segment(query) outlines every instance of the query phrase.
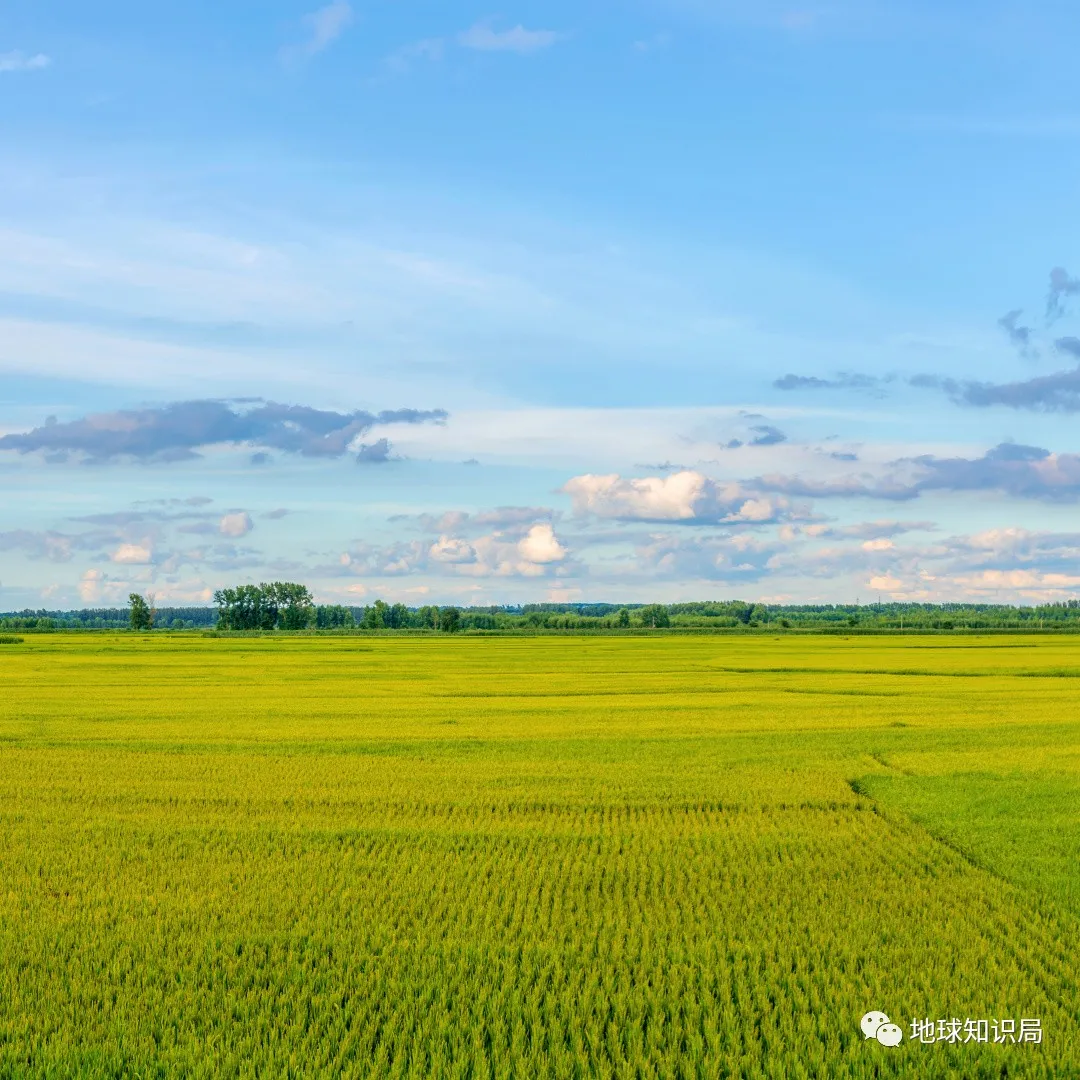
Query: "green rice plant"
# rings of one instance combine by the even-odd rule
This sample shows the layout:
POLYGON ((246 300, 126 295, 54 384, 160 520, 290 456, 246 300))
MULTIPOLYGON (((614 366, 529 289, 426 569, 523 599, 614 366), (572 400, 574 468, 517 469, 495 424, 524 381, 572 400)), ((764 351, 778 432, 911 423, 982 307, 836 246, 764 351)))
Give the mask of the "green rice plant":
POLYGON ((1071 639, 887 638, 229 638, 51 635, 0 656, 0 1074, 5 1077, 1066 1077, 1080 1075, 1080 912, 1076 905, 1080 723, 1068 671, 1080 668, 1071 639), (882 1044, 862 1037, 860 1016, 881 1008, 906 1028, 914 1017, 1039 1017, 1042 1044, 882 1044))

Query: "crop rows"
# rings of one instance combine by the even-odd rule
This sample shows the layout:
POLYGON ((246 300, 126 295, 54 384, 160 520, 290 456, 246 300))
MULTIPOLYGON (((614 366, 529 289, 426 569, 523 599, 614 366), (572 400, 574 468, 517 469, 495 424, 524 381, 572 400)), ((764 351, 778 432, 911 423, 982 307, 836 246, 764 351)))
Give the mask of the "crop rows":
MULTIPOLYGON (((204 729, 218 715, 221 743, 164 741, 153 717, 131 719, 122 689, 127 656, 121 648, 111 669, 117 689, 93 705, 127 730, 124 740, 66 737, 62 715, 28 735, 16 704, 1 706, 0 809, 0 1076, 704 1077, 1069 1076, 1080 1074, 1077 913, 986 870, 847 783, 859 771, 888 769, 888 739, 907 737, 884 722, 870 744, 813 728, 755 737, 726 729, 719 715, 711 730, 642 738, 579 736, 570 720, 555 737, 540 737, 526 719, 516 739, 374 738, 360 719, 336 742, 311 742, 301 698, 286 736, 244 742, 230 729, 228 684, 188 702, 204 729), (857 1020, 874 1007, 906 1024, 915 1016, 1038 1016, 1046 1034, 1042 1046, 882 1046, 862 1039, 857 1020)), ((527 670, 473 675, 491 691, 519 695, 527 670)), ((418 695, 418 722, 445 719, 431 693, 418 695)), ((296 672, 293 653, 281 669, 263 659, 264 682, 296 672)), ((380 710, 369 671, 365 709, 380 710)), ((411 668, 425 643, 413 643, 403 658, 411 668)))

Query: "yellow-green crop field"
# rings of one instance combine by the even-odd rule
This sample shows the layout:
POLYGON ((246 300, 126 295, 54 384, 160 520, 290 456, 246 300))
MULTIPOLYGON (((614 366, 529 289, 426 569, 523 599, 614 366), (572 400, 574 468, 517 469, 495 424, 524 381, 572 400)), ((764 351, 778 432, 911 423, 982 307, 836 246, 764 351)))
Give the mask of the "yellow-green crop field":
POLYGON ((759 637, 313 638, 214 639, 188 635, 56 635, 0 645, 0 1077, 69 1077, 1080 1077, 1080 638, 830 638, 759 637), (912 1040, 911 1019, 1040 1019, 1042 1043, 912 1040), (896 1048, 863 1038, 858 1019, 870 1009, 885 1011, 909 1036, 896 1048))

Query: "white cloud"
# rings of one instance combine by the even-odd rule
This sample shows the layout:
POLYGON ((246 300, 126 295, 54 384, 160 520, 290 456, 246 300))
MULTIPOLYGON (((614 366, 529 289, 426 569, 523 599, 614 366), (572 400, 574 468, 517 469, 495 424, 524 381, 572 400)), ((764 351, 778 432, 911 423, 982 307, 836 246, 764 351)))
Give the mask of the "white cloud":
POLYGON ((387 56, 385 63, 388 68, 400 73, 409 71, 414 63, 423 61, 434 62, 441 60, 445 52, 445 41, 440 38, 428 38, 404 46, 387 56))
POLYGON ((1013 527, 986 530, 967 538, 967 544, 975 549, 997 552, 1011 551, 1028 546, 1039 539, 1038 535, 1025 529, 1013 527))
POLYGON ((895 549, 895 545, 892 540, 885 538, 875 538, 877 539, 867 540, 861 545, 863 550, 869 552, 877 552, 890 551, 895 549))
POLYGON ((771 520, 776 516, 778 509, 777 500, 762 497, 745 500, 737 511, 729 515, 728 520, 735 520, 749 522, 765 522, 771 520))
POLYGON ((566 604, 580 601, 583 594, 581 589, 576 587, 572 588, 556 587, 548 590, 547 595, 547 602, 552 603, 566 604))
POLYGON ((101 604, 112 606, 122 604, 132 588, 128 581, 111 579, 102 569, 94 568, 86 571, 82 574, 78 583, 78 590, 81 600, 87 604, 101 604))
POLYGON ((467 30, 458 35, 458 43, 463 47, 479 51, 505 51, 526 54, 536 52, 552 46, 563 37, 558 32, 547 30, 529 30, 520 25, 504 31, 495 30, 490 21, 480 21, 467 30))
POLYGON ((552 526, 548 524, 537 524, 532 527, 527 534, 518 544, 518 549, 524 559, 530 563, 543 565, 562 561, 568 552, 555 536, 552 526))
MULTIPOLYGON (((340 559, 336 565, 324 567, 332 576, 366 576, 434 574, 441 576, 476 578, 498 578, 562 576, 575 572, 567 546, 560 541, 550 522, 537 522, 534 518, 531 524, 517 524, 469 538, 444 531, 434 543, 417 541, 393 544, 385 548, 360 546, 340 559)), ((470 519, 468 514, 446 514, 444 518, 470 519)), ((477 520, 488 515, 476 514, 477 520)))
POLYGON ((534 525, 522 536, 497 531, 473 540, 471 545, 459 541, 473 553, 471 560, 454 562, 454 570, 459 574, 472 577, 538 577, 546 575, 555 569, 555 564, 563 563, 568 554, 567 549, 557 538, 550 524, 540 523, 534 525))
POLYGON ((872 577, 868 583, 870 588, 881 592, 896 593, 903 589, 904 583, 899 579, 889 574, 872 577))
POLYGON ((0 73, 33 71, 43 69, 51 65, 51 58, 44 54, 27 55, 19 51, 11 51, 0 55, 0 73))
POLYGON ((235 512, 224 515, 219 522, 219 531, 222 535, 234 538, 242 537, 251 531, 255 527, 249 514, 245 512, 235 512))
POLYGON ((476 562, 476 552, 467 541, 443 535, 429 550, 430 558, 439 563, 457 565, 476 562))
POLYGON ((153 557, 151 549, 143 544, 123 543, 113 553, 111 557, 113 562, 122 564, 135 565, 145 565, 150 563, 153 557))
POLYGON ((1074 590, 1080 586, 1080 576, 1060 573, 1044 573, 1034 570, 1014 569, 1010 570, 985 570, 978 574, 957 576, 955 580, 964 586, 972 593, 1007 591, 1019 591, 1024 595, 1040 598, 1053 596, 1063 591, 1074 590))
POLYGON ((667 477, 650 477, 638 479, 624 479, 617 474, 601 475, 587 474, 572 478, 562 490, 572 497, 575 513, 590 512, 600 517, 636 520, 671 521, 693 521, 711 498, 713 483, 702 474, 691 471, 683 471, 667 477))
POLYGON ((185 606, 189 605, 196 606, 208 605, 212 603, 214 590, 200 580, 190 580, 173 583, 157 584, 151 593, 147 593, 147 598, 158 607, 169 605, 185 606))
POLYGON ((82 575, 79 584, 79 591, 81 599, 87 603, 91 603, 101 598, 102 588, 106 579, 102 571, 98 569, 89 569, 82 575))
POLYGON ((712 522, 762 524, 792 512, 787 499, 765 497, 746 490, 736 482, 721 484, 696 471, 684 470, 665 477, 623 478, 617 474, 601 475, 587 474, 573 478, 561 489, 572 497, 575 513, 621 520, 697 523, 712 522))
POLYGON ((336 1, 304 16, 304 23, 309 29, 310 37, 304 44, 286 50, 286 58, 311 57, 323 51, 342 35, 354 18, 351 6, 346 0, 334 0, 336 1))

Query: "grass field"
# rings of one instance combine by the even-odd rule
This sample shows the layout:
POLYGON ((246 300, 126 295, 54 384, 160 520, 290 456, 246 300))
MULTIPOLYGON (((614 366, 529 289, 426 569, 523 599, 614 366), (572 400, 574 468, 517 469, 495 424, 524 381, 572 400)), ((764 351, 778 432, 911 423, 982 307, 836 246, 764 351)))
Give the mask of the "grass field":
POLYGON ((262 638, 30 635, 0 650, 0 1077, 99 1077, 1079 1077, 1080 1061, 1080 638, 262 638), (908 1031, 912 1018, 1041 1018, 1043 1044, 881 1044, 861 1038, 859 1017, 880 1008, 908 1031))

